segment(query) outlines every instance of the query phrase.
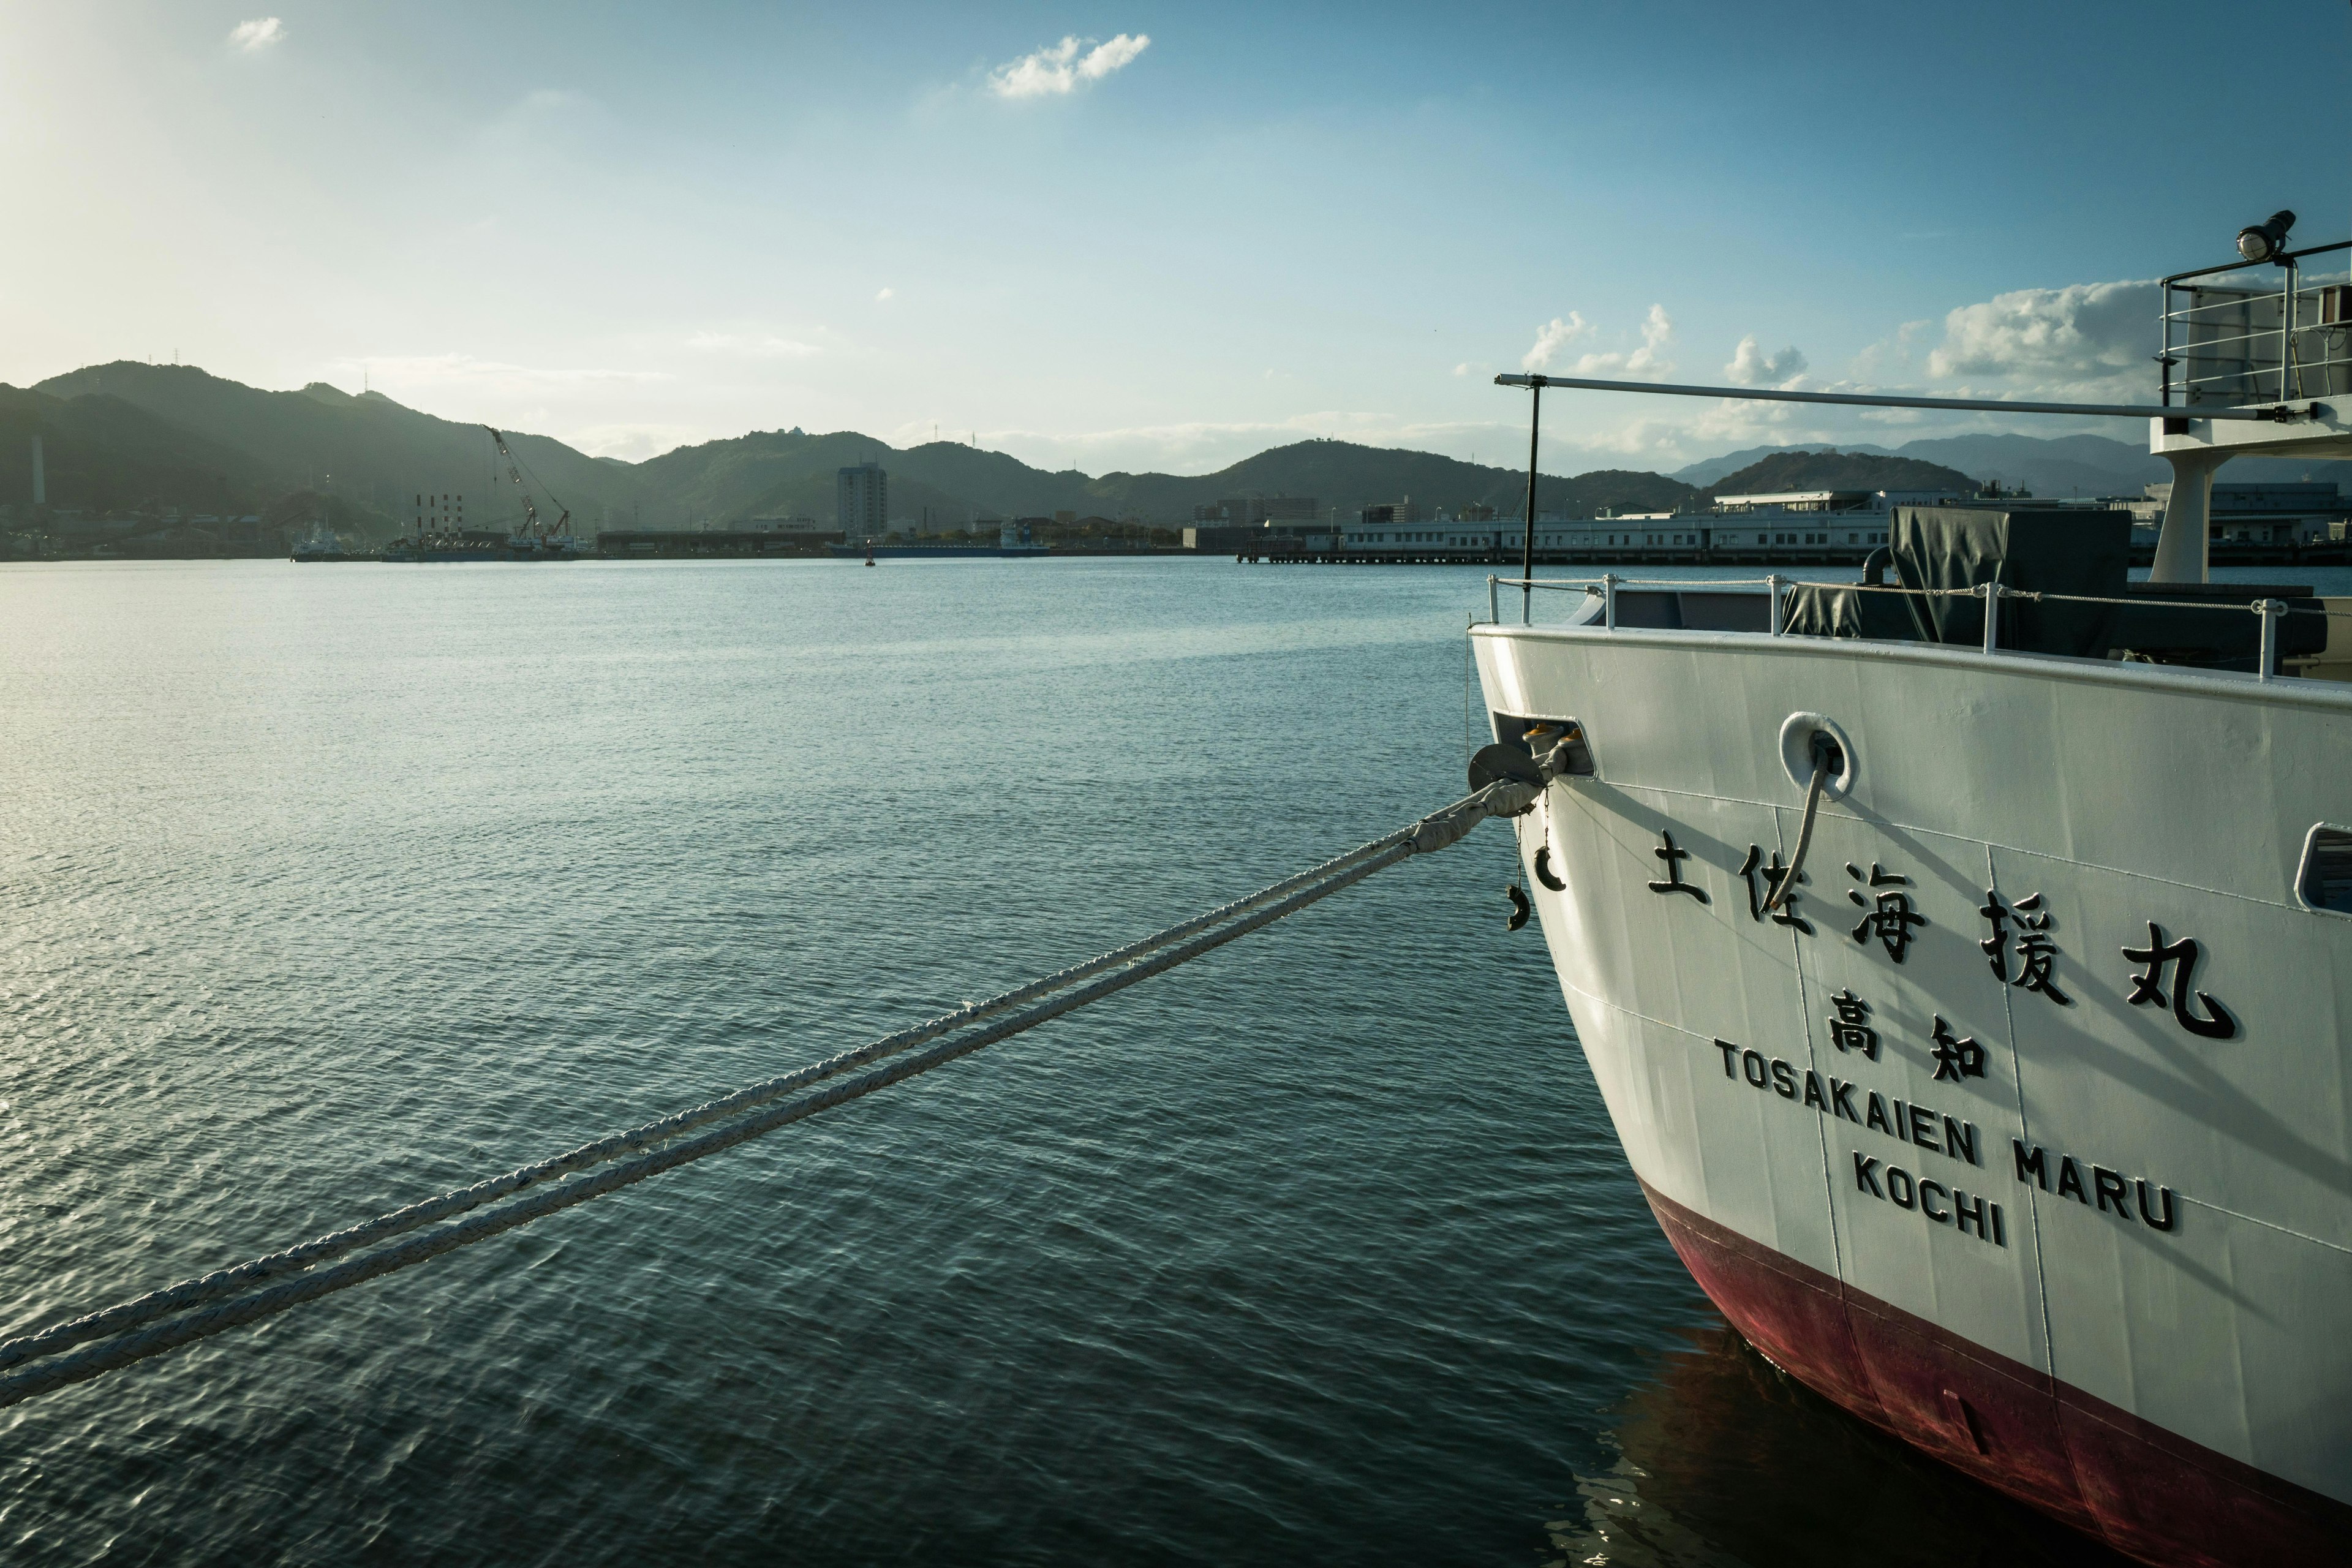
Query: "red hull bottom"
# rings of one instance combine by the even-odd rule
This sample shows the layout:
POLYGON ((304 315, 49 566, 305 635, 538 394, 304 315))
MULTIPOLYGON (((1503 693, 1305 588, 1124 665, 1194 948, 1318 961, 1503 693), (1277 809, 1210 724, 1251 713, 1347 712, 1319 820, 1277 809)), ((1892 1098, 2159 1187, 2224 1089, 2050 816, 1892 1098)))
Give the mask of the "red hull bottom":
POLYGON ((2168 1568, 2343 1564, 2352 1538, 2352 1508, 2200 1446, 1738 1236, 1652 1190, 1643 1184, 1652 1209, 1692 1276, 1745 1339, 1778 1365, 1834 1403, 1942 1461, 2144 1562, 2168 1568))

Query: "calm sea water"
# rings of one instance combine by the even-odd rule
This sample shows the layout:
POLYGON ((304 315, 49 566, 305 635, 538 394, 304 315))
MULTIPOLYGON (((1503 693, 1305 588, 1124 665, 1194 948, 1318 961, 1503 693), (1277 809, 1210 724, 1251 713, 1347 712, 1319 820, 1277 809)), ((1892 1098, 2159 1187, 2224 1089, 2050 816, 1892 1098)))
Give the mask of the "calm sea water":
MULTIPOLYGON (((2083 1562, 2077 1540, 1847 1420, 1739 1346, 1682 1270, 1626 1172, 1536 933, 1503 931, 1510 839, 1491 826, 1193 965, 882 1095, 437 1262, 0 1415, 0 1552, 29 1563, 1296 1562, 1963 1564, 2083 1562)), ((426 566, 94 563, 0 569, 0 1326, 13 1331, 278 1247, 692 1102, 1091 954, 1374 837, 1463 793, 1465 619, 1486 601, 1481 573, 1246 568, 1210 561, 426 566)))

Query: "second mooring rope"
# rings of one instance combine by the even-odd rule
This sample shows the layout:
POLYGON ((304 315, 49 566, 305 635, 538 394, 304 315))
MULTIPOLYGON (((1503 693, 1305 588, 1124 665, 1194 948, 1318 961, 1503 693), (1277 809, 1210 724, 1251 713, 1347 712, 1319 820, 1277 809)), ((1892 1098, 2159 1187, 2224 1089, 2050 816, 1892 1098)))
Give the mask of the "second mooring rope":
POLYGON ((1 1343, 0 1408, 32 1398, 415 1264, 647 1178, 939 1067, 1202 955, 1412 856, 1451 846, 1488 816, 1517 814, 1535 797, 1533 785, 1502 780, 1412 825, 1215 910, 1013 990, 645 1125, 272 1254, 152 1292, 1 1343))

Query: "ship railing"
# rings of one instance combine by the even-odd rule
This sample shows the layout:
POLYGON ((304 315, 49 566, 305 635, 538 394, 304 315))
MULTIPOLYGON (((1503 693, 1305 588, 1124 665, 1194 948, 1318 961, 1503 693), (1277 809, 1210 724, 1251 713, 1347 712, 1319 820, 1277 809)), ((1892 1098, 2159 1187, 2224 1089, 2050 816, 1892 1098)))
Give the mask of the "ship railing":
POLYGON ((2337 272, 2306 279, 2303 258, 2352 249, 2352 241, 2284 253, 2274 261, 2242 261, 2167 277, 2160 282, 2160 402, 2165 405, 2264 405, 2352 392, 2352 281, 2337 272), (2275 283, 2249 269, 2275 267, 2275 283))
POLYGON ((2178 608, 2259 616, 2261 625, 2256 672, 2259 680, 2270 680, 2277 662, 2277 626, 2289 614, 2352 620, 2352 611, 2294 605, 2285 600, 2267 597, 2241 602, 2170 598, 2149 595, 2126 597, 2020 590, 1993 582, 1967 587, 1913 588, 1895 584, 1810 581, 1772 574, 1761 578, 1626 579, 1608 573, 1597 578, 1551 580, 1489 577, 1489 624, 1500 624, 1500 591, 1506 587, 1574 593, 1601 600, 1601 630, 1617 632, 1616 597, 1621 590, 1685 589, 1701 591, 1760 588, 1769 595, 1768 636, 1786 636, 1787 594, 1801 588, 1832 588, 1843 591, 1906 595, 1918 598, 1969 598, 1986 603, 1982 651, 1989 655, 2016 652, 1999 647, 2000 605, 2007 600, 2039 603, 2103 605, 2138 608, 2178 608))

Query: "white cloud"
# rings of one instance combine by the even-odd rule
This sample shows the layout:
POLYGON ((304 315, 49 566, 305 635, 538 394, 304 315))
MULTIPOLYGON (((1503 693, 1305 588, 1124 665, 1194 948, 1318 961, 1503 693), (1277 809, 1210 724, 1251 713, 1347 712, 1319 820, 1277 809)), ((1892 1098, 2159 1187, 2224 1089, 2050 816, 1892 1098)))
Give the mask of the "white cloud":
POLYGON ((1665 374, 1673 369, 1672 363, 1661 359, 1662 353, 1671 341, 1674 330, 1671 319, 1661 304, 1654 303, 1647 312, 1642 331, 1643 346, 1624 359, 1622 368, 1638 375, 1652 374, 1665 374))
POLYGON ((1003 98, 1020 99, 1071 94, 1082 84, 1100 80, 1128 65, 1150 46, 1149 35, 1122 33, 1081 53, 1084 43, 1075 36, 1065 37, 1058 44, 1039 49, 994 69, 987 78, 990 89, 1003 98))
MULTIPOLYGON (((1836 391, 1952 392, 1981 396, 2149 402, 2154 391, 2156 286, 2126 280, 2010 292, 1927 320, 1898 322, 1857 354, 1842 377, 1814 376, 1804 354, 1791 346, 1768 354, 1753 335, 1742 339, 1723 373, 1735 384, 1836 391)), ((2113 436, 2113 425, 2043 420, 1984 412, 1825 408, 1767 402, 1603 397, 1596 400, 1571 434, 1545 435, 1545 471, 1573 472, 1598 466, 1673 469, 1690 461, 1749 446, 1871 443, 1893 447, 1924 437, 2020 430, 2042 437, 2086 429, 2113 436)), ((1570 314, 1543 330, 1527 364, 1559 374, 1593 374, 1615 356, 1595 352, 1567 363, 1575 349, 1590 348, 1591 325, 1570 314)), ((1639 358, 1659 375, 1672 323, 1655 310, 1641 348, 1622 357, 1626 370, 1639 358)))
MULTIPOLYGON (((1661 304, 1651 305, 1641 331, 1641 346, 1630 352, 1597 352, 1584 353, 1559 373, 1570 375, 1612 379, 1628 376, 1638 379, 1664 375, 1674 369, 1673 362, 1663 357, 1675 331, 1671 319, 1661 304)), ((1563 347, 1595 330, 1578 312, 1573 311, 1539 327, 1535 343, 1522 359, 1522 368, 1528 372, 1549 371, 1563 347)))
POLYGON ((816 345, 770 334, 721 332, 706 331, 696 333, 687 341, 688 347, 708 352, 729 353, 752 358, 800 358, 824 352, 816 345))
POLYGON ((232 47, 249 52, 263 49, 282 41, 285 36, 285 29, 280 17, 269 16, 243 21, 234 27, 227 38, 232 47))
POLYGON ((1850 372, 1853 376, 1865 380, 1881 379, 1890 374, 1899 374, 1912 366, 1916 357, 1915 349, 1919 340, 1935 324, 1931 320, 1920 319, 1902 323, 1891 336, 1876 340, 1857 353, 1851 363, 1850 372))
POLYGON ((1098 79, 1121 68, 1139 56, 1150 46, 1149 35, 1129 35, 1123 33, 1092 49, 1079 63, 1078 71, 1081 78, 1089 80, 1098 79))
POLYGON ((1452 374, 1457 377, 1466 377, 1470 370, 1469 363, 1465 362, 1457 364, 1452 374))
POLYGON ((1522 358, 1522 369, 1526 372, 1538 372, 1549 369, 1555 355, 1567 344, 1592 330, 1579 311, 1571 311, 1564 318, 1556 316, 1550 322, 1539 325, 1534 343, 1522 358))
POLYGON ((1795 346, 1786 347, 1777 354, 1766 355, 1759 350, 1757 339, 1753 333, 1744 336, 1737 347, 1733 360, 1724 367, 1724 374, 1734 385, 1790 388, 1808 368, 1806 358, 1795 346))
POLYGON ((2145 393, 2155 378, 2149 362, 2156 346, 2157 285, 2148 281, 2117 281, 2015 291, 1951 310, 1945 318, 1943 341, 1927 358, 1929 376, 1997 378, 2036 389, 2064 388, 2085 389, 2125 383, 2145 393))
MULTIPOLYGON (((1952 310, 1940 319, 1903 322, 1860 352, 1843 379, 1815 379, 1802 353, 1792 347, 1767 354, 1753 335, 1743 338, 1723 373, 1735 384, 1862 392, 1947 390, 1971 395, 2150 401, 2154 389, 2156 285, 2144 281, 2124 280, 2014 291, 1952 310)), ((1681 463, 1748 446, 1868 442, 1895 446, 1920 437, 2021 429, 2036 435, 2061 435, 2080 427, 2114 435, 2112 426, 2054 424, 1998 414, 1886 409, 1829 410, 1781 404, 1728 400, 1654 411, 1624 399, 1615 418, 1606 405, 1558 448, 1547 438, 1547 469, 1556 460, 1569 468, 1606 459, 1669 471, 1681 463)))
POLYGON ((887 301, 895 297, 895 289, 886 286, 878 290, 875 297, 877 303, 887 301))

